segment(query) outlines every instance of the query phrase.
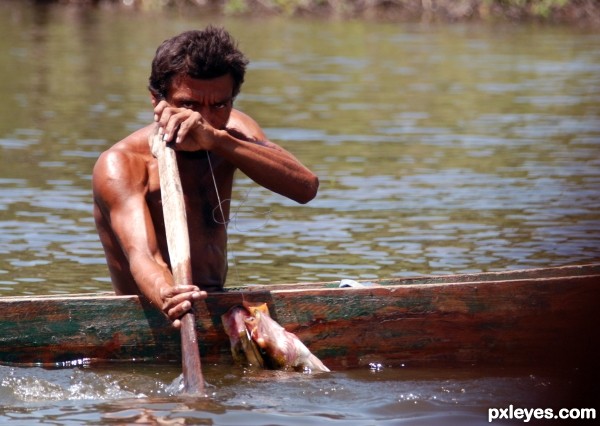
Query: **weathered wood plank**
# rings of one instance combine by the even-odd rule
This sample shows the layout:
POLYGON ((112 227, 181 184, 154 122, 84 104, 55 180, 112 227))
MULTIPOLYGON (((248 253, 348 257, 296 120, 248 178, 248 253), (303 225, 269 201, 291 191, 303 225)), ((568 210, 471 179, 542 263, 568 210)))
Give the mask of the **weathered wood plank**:
POLYGON ((179 345, 177 334, 159 311, 143 306, 136 296, 93 296, 55 297, 46 298, 42 297, 18 298, 0 298, 0 362, 49 364, 88 358, 108 359, 139 358, 158 359, 163 354, 170 354, 178 351, 179 345))
POLYGON ((533 361, 553 365, 580 364, 597 359, 599 331, 596 327, 598 315, 595 305, 600 295, 600 279, 594 277, 587 279, 566 279, 535 281, 526 280, 510 283, 494 283, 445 286, 436 289, 431 287, 406 287, 390 289, 376 289, 364 294, 359 303, 356 298, 306 295, 303 299, 289 297, 277 312, 277 318, 288 330, 297 334, 316 355, 334 365, 348 366, 363 365, 372 361, 395 365, 524 365, 533 361), (311 310, 293 309, 297 307, 312 306, 311 310), (289 312, 295 313, 290 319, 289 312))
MULTIPOLYGON (((184 196, 180 178, 177 160, 177 154, 173 146, 167 146, 162 137, 159 124, 155 124, 154 131, 148 136, 152 154, 156 157, 158 166, 163 214, 170 262, 174 283, 179 286, 193 285, 188 226, 184 196)), ((195 325, 194 313, 190 311, 184 314, 180 319, 180 331, 184 388, 185 392, 191 394, 204 394, 204 379, 202 373, 200 356, 195 325)))
MULTIPOLYGON (((339 289, 334 283, 258 286, 208 295, 207 303, 196 306, 197 327, 201 354, 205 362, 231 363, 228 339, 223 330, 220 317, 231 307, 244 301, 266 302, 273 317, 289 331, 296 333, 312 352, 332 368, 355 367, 377 362, 387 365, 428 366, 503 366, 536 365, 586 367, 600 357, 597 302, 600 298, 600 264, 587 267, 550 268, 537 270, 439 277, 423 277, 380 281, 380 286, 339 289)), ((91 295, 16 297, 0 297, 0 363, 54 363, 82 359, 175 361, 180 358, 179 337, 159 311, 141 304, 136 296, 91 295)))

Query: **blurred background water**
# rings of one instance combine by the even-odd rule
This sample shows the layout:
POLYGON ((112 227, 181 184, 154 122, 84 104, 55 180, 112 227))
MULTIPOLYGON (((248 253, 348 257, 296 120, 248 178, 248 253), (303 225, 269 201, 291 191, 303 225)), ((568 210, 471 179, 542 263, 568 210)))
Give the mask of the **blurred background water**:
POLYGON ((107 270, 91 217, 90 172, 99 153, 151 119, 151 106, 146 88, 150 62, 157 44, 175 33, 212 22, 227 25, 251 60, 248 78, 235 105, 255 117, 272 140, 288 148, 319 175, 322 185, 317 199, 304 207, 264 190, 239 173, 230 233, 230 285, 485 271, 587 262, 600 259, 600 35, 567 28, 526 26, 382 24, 352 21, 334 22, 280 19, 253 20, 172 14, 153 15, 74 7, 30 7, 2 3, 1 71, 0 142, 0 295, 110 290, 107 270))
MULTIPOLYGON (((148 13, 55 5, 32 6, 26 2, 0 2, 0 164, 0 296, 103 291, 112 289, 91 214, 91 170, 100 152, 152 119, 147 80, 155 48, 163 40, 179 32, 211 23, 226 25, 252 61, 236 106, 256 118, 271 139, 290 150, 319 175, 322 188, 314 201, 303 207, 258 187, 240 173, 237 178, 230 229, 230 285, 311 281, 487 271, 594 262, 600 259, 600 33, 554 26, 474 24, 435 25, 281 19, 246 19, 174 12, 148 13)), ((207 366, 216 394, 212 403, 162 399, 178 368, 165 366, 133 367, 126 374, 114 366, 108 369, 42 370, 0 366, 0 423, 127 424, 148 416, 188 424, 327 424, 430 424, 443 417, 451 424, 481 424, 487 421, 485 407, 520 401, 540 404, 573 383, 527 372, 416 372, 397 370, 336 372, 313 380, 300 375, 288 380, 207 366)))

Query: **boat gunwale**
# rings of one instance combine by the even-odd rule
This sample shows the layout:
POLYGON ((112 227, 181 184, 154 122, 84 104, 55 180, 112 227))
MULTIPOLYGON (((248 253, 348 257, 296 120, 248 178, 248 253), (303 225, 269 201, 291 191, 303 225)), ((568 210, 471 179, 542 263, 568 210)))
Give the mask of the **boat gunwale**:
MULTIPOLYGON (((600 263, 525 269, 462 274, 422 275, 411 277, 405 277, 374 279, 360 279, 355 281, 361 286, 353 287, 339 287, 340 281, 305 282, 276 284, 251 284, 240 286, 225 287, 223 291, 209 293, 209 298, 227 295, 270 293, 291 293, 307 291, 332 291, 361 293, 365 290, 405 288, 427 288, 462 285, 481 285, 507 283, 542 282, 552 280, 585 279, 600 278, 600 263), (550 274, 553 272, 560 272, 560 274, 550 274)), ((117 300, 140 300, 138 295, 117 295, 110 291, 91 293, 65 293, 30 295, 0 296, 0 302, 19 302, 24 301, 62 299, 79 300, 94 299, 117 300)))
MULTIPOLYGON (((528 362, 530 351, 554 348, 556 336, 568 339, 574 345, 567 350, 554 350, 557 366, 565 360, 586 361, 591 353, 600 355, 589 343, 599 332, 593 325, 597 317, 596 302, 600 293, 600 264, 512 271, 508 273, 490 273, 425 277, 438 282, 422 283, 423 277, 380 281, 382 285, 340 288, 338 282, 249 286, 209 294, 206 302, 196 305, 201 349, 209 362, 230 362, 229 344, 222 330, 221 317, 228 309, 243 302, 267 303, 276 321, 300 338, 317 355, 345 367, 361 365, 380 356, 395 365, 410 360, 414 364, 487 362, 513 364, 528 362), (379 336, 387 336, 379 343, 381 347, 370 345, 379 336), (387 324, 382 329, 375 324, 387 324)), ((176 357, 179 345, 176 331, 161 312, 140 297, 102 293, 36 295, 0 297, 0 308, 8 314, 0 324, 0 364, 74 366, 81 360, 94 363, 120 360, 169 362, 176 357), (43 323, 44 314, 50 322, 43 323)))
MULTIPOLYGON (((354 287, 339 287, 340 281, 301 282, 297 283, 267 284, 249 284, 241 286, 226 287, 220 292, 209 293, 209 298, 225 295, 256 293, 294 293, 306 291, 337 291, 347 293, 378 289, 437 287, 463 285, 477 285, 524 282, 537 282, 573 279, 591 279, 595 277, 600 278, 600 263, 590 263, 590 264, 558 266, 550 267, 462 274, 421 275, 412 277, 405 277, 374 279, 360 279, 355 281, 362 286, 354 287)), ((114 300, 140 300, 138 295, 118 295, 110 291, 103 291, 92 293, 68 293, 40 294, 9 296, 0 296, 0 302, 13 302, 37 300, 68 299, 73 300, 99 299, 114 300)))

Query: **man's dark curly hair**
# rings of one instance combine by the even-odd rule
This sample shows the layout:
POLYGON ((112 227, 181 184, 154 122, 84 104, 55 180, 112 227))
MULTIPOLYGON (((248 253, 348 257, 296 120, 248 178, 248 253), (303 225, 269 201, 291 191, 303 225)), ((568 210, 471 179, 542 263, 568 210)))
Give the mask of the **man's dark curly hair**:
POLYGON ((149 80, 149 89, 155 97, 162 99, 166 98, 172 81, 177 75, 185 75, 197 79, 209 79, 219 77, 229 73, 234 79, 233 98, 237 96, 243 82, 248 60, 238 48, 230 34, 223 28, 209 26, 203 30, 187 31, 163 42, 158 48, 152 63, 152 68, 149 80))

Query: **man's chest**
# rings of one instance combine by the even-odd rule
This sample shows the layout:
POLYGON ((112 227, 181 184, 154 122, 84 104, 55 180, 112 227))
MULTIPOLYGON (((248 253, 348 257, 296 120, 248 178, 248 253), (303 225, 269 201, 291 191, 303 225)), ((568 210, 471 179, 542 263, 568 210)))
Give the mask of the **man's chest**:
MULTIPOLYGON (((178 159, 178 168, 182 190, 186 207, 188 226, 194 229, 202 228, 206 230, 223 225, 223 216, 228 217, 233 177, 233 171, 218 162, 213 167, 206 159, 206 152, 203 159, 198 156, 184 156, 178 159)), ((164 195, 161 192, 159 171, 157 160, 152 160, 148 165, 147 192, 146 199, 152 215, 155 219, 162 220, 163 216, 162 207, 162 199, 164 195)))

